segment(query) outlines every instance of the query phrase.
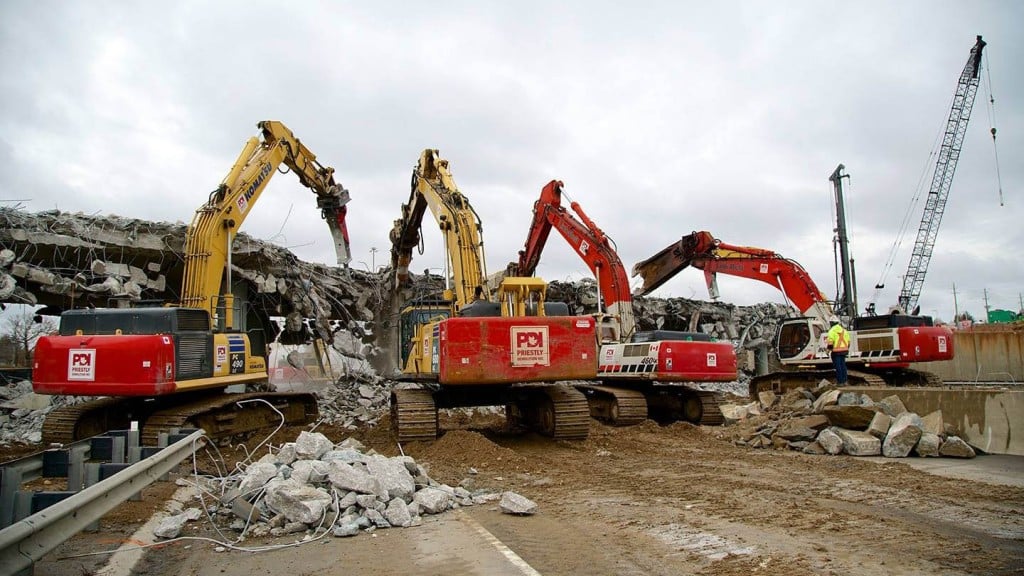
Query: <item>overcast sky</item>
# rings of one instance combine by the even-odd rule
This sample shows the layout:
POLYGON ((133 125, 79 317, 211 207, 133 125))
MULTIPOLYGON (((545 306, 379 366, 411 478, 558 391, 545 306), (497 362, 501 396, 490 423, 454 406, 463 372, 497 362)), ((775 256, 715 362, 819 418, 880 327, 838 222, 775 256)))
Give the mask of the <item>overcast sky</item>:
MULTIPOLYGON (((221 181, 261 119, 283 121, 351 191, 349 222, 355 268, 388 263, 388 231, 408 197, 410 173, 423 148, 437 148, 482 219, 489 272, 518 257, 542 185, 556 178, 615 242, 627 268, 693 230, 708 230, 725 242, 770 248, 803 264, 827 295, 834 298, 832 172, 840 162, 848 168, 847 209, 862 306, 874 299, 881 310, 896 302, 919 223, 928 186, 956 84, 977 34, 986 39, 986 67, 920 301, 922 313, 952 318, 955 283, 960 310, 984 317, 984 290, 993 308, 1019 309, 1024 285, 1024 79, 1023 2, 354 2, 134 2, 9 0, 0 5, 0 201, 34 211, 55 209, 185 223, 221 181), (991 84, 1004 205, 1000 204, 989 101, 991 84), (910 222, 877 298, 872 287, 882 277, 906 216, 910 222)), ((276 175, 242 230, 289 248, 304 260, 333 263, 333 248, 312 194, 291 175, 276 175)), ((591 273, 555 232, 536 272, 549 280, 577 280, 591 273)), ((723 276, 719 281, 723 301, 745 304, 784 300, 771 286, 723 276)), ((708 299, 701 272, 687 269, 653 295, 708 299)), ((412 270, 440 269, 444 258, 442 239, 427 215, 425 254, 413 256, 412 270)))

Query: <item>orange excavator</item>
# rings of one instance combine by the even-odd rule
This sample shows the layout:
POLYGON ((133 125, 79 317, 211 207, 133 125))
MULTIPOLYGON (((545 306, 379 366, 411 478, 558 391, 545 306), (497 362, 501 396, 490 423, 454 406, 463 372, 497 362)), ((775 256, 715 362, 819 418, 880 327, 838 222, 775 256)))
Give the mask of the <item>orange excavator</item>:
MULTIPOLYGON (((778 327, 774 343, 783 371, 756 376, 750 383, 751 396, 762 390, 781 391, 832 376, 833 372, 825 368, 831 363, 824 339, 831 318, 836 317, 832 306, 804 268, 799 263, 766 249, 728 244, 716 239, 709 231, 699 231, 683 237, 650 258, 635 265, 633 275, 644 279, 638 294, 648 294, 689 266, 703 270, 711 298, 718 298, 716 275, 722 273, 761 281, 778 288, 801 316, 784 320, 778 327)), ((852 317, 851 344, 847 360, 851 384, 883 385, 938 384, 935 374, 912 369, 912 363, 947 360, 954 356, 952 332, 947 326, 934 326, 931 317, 900 314, 852 317)))
POLYGON ((617 425, 634 424, 649 417, 661 421, 683 420, 712 425, 722 423, 718 394, 689 387, 684 383, 733 381, 737 378, 736 356, 731 343, 714 341, 707 334, 667 331, 637 331, 631 292, 626 271, 610 239, 586 214, 577 202, 571 201, 570 206, 575 215, 562 206, 561 199, 565 193, 562 181, 553 180, 544 187, 534 206, 532 223, 518 261, 509 265, 508 274, 512 276, 529 276, 534 274, 552 227, 557 230, 593 272, 599 288, 598 321, 601 345, 597 378, 602 384, 576 386, 587 395, 592 417, 617 425))

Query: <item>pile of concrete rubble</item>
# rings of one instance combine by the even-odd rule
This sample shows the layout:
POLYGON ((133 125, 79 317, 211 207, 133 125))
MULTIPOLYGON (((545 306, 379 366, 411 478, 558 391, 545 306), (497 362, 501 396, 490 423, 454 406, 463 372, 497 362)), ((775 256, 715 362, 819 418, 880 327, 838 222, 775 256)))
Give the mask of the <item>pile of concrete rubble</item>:
POLYGON ((808 454, 823 455, 881 456, 899 458, 915 455, 924 457, 943 456, 971 459, 976 455, 972 447, 954 433, 953 429, 944 424, 941 410, 922 416, 908 411, 899 396, 894 394, 876 402, 865 394, 845 391, 824 380, 815 389, 797 388, 779 397, 773 392, 760 392, 758 400, 747 404, 732 404, 721 406, 728 427, 720 433, 738 445, 759 448, 798 450, 808 454))
MULTIPOLYGON (((424 515, 440 514, 448 510, 499 500, 501 512, 528 516, 536 511, 536 503, 513 492, 498 493, 490 490, 468 490, 462 486, 452 487, 432 480, 425 469, 408 456, 386 457, 368 450, 357 440, 350 438, 336 444, 321 433, 302 431, 295 441, 276 447, 238 473, 223 477, 196 477, 182 483, 197 481, 201 508, 194 507, 169 515, 153 531, 158 538, 173 538, 179 536, 187 522, 207 517, 237 534, 236 542, 252 537, 305 533, 307 540, 328 535, 346 537, 385 528, 418 526, 424 515)), ((468 479, 462 484, 473 485, 468 479)))

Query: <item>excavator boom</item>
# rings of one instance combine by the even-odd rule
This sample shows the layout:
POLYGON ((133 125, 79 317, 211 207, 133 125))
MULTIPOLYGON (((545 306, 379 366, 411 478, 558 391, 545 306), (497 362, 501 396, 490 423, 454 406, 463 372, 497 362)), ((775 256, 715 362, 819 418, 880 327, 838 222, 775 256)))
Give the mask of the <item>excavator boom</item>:
POLYGON ((428 149, 423 152, 413 173, 409 201, 402 205, 402 217, 395 221, 390 235, 392 243, 391 256, 391 267, 395 271, 397 284, 402 287, 409 282, 409 266, 414 248, 421 244, 421 226, 424 213, 428 207, 437 222, 445 243, 447 256, 455 286, 451 298, 456 311, 476 299, 490 300, 491 295, 487 282, 482 240, 482 227, 478 215, 456 185, 448 167, 448 161, 441 158, 436 149, 428 149))
POLYGON ((813 316, 825 322, 831 314, 826 297, 801 265, 770 250, 746 246, 727 244, 715 238, 709 231, 698 231, 683 237, 651 257, 635 265, 633 271, 634 276, 640 275, 644 282, 637 294, 644 295, 659 287, 684 269, 691 266, 703 270, 709 291, 713 298, 718 298, 716 276, 719 272, 761 281, 779 289, 801 314, 813 316))
POLYGON ((263 121, 258 124, 263 139, 250 138, 222 183, 210 195, 208 199, 196 212, 187 232, 185 250, 185 266, 180 306, 201 308, 214 313, 220 307, 228 330, 236 328, 230 284, 230 259, 232 240, 279 166, 284 164, 299 177, 301 183, 315 192, 318 206, 331 232, 339 266, 347 266, 351 258, 349 241, 345 219, 350 193, 334 179, 334 169, 320 165, 315 155, 279 121, 263 121))
POLYGON ((614 340, 625 340, 636 330, 629 281, 622 263, 607 236, 585 213, 578 203, 572 201, 570 206, 579 218, 575 217, 561 205, 564 185, 561 181, 553 180, 542 189, 540 198, 535 202, 532 221, 524 250, 520 251, 518 264, 510 266, 514 275, 530 276, 534 274, 552 227, 556 229, 588 266, 597 280, 603 311, 617 319, 619 336, 614 340))

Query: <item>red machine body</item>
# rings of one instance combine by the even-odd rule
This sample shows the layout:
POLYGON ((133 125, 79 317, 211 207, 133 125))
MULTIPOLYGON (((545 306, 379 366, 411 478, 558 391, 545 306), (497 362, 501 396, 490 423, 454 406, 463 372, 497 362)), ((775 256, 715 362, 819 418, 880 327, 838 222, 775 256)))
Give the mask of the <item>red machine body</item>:
POLYGON ((593 378, 597 361, 596 336, 596 323, 589 317, 499 317, 495 318, 450 318, 437 323, 437 338, 430 340, 432 362, 436 362, 436 371, 441 384, 453 386, 463 385, 504 384, 511 382, 543 382, 562 379, 586 379, 593 378))

